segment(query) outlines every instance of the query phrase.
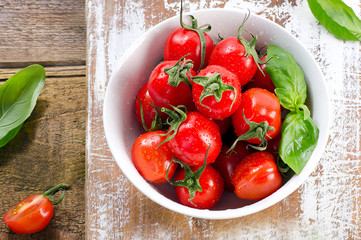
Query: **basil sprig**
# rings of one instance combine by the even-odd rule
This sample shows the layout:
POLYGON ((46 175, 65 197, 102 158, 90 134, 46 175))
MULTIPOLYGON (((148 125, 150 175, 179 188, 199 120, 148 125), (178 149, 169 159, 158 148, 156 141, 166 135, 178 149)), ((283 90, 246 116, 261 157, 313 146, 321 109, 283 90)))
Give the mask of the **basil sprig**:
POLYGON ((315 147, 317 143, 319 132, 318 128, 313 121, 311 117, 304 119, 303 110, 298 112, 290 112, 287 116, 282 126, 282 135, 281 144, 279 152, 281 158, 296 174, 300 173, 310 158, 315 147))
POLYGON ((348 6, 341 0, 308 0, 309 8, 310 6, 311 11, 315 17, 325 28, 337 38, 342 40, 361 41, 361 22, 352 9, 348 6))
POLYGON ((266 60, 267 64, 265 69, 266 73, 270 76, 276 88, 275 92, 282 106, 290 111, 287 116, 282 126, 282 137, 280 145, 279 154, 282 160, 297 174, 299 174, 305 166, 317 144, 319 131, 312 119, 308 107, 304 104, 307 97, 307 88, 302 69, 298 65, 292 55, 283 49, 273 45, 269 45, 268 47, 266 60))
POLYGON ((16 73, 3 84, 0 88, 0 147, 2 147, 10 141, 20 130, 24 122, 31 114, 36 104, 37 99, 44 84, 45 80, 45 71, 43 67, 39 65, 31 65, 16 73))

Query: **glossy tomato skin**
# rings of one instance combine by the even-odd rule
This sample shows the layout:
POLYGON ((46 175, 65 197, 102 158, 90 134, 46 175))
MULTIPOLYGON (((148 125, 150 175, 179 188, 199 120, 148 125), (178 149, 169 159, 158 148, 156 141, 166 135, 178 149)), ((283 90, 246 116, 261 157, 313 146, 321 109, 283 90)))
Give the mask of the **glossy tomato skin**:
MULTIPOLYGON (((149 94, 152 99, 157 107, 163 107, 174 110, 168 105, 176 106, 181 105, 186 106, 188 111, 194 110, 194 105, 192 97, 192 93, 190 87, 188 87, 186 83, 180 82, 178 86, 174 87, 168 84, 169 75, 164 72, 164 69, 170 67, 174 66, 178 61, 164 61, 156 66, 153 70, 150 76, 147 86, 149 94)), ((191 75, 195 75, 195 72, 191 69, 190 71, 191 75)))
MULTIPOLYGON (((200 70, 201 60, 201 45, 200 41, 199 36, 195 31, 189 30, 182 28, 178 28, 171 33, 168 37, 165 44, 164 51, 164 60, 166 61, 173 60, 177 60, 186 55, 186 54, 190 54, 185 58, 192 60, 194 65, 192 69, 196 72, 200 70)), ((208 65, 208 61, 211 53, 213 51, 214 45, 213 41, 210 36, 206 33, 204 33, 205 39, 205 43, 206 47, 204 63, 202 69, 208 65)))
MULTIPOLYGON (((165 143, 159 146, 160 143, 166 139, 166 136, 161 136, 158 134, 164 134, 164 131, 154 131, 152 132, 148 132, 141 135, 136 139, 132 147, 131 152, 132 160, 134 165, 140 174, 147 180, 151 182, 158 183, 162 183, 167 182, 166 176, 166 172, 168 167, 171 162, 173 156, 172 152, 168 146, 168 143, 165 143)), ((169 170, 168 176, 171 178, 176 170, 176 164, 173 162, 169 170)))
MULTIPOLYGON (((151 106, 155 104, 149 94, 147 87, 148 83, 145 83, 139 91, 137 95, 137 98, 141 101, 143 109, 143 115, 145 124, 148 129, 150 129, 153 121, 155 120, 156 114, 156 110, 151 106)), ((135 103, 135 111, 137 120, 142 127, 141 112, 141 107, 140 103, 136 98, 135 103)), ((164 122, 167 118, 167 115, 159 111, 158 112, 164 122)))
POLYGON ((203 76, 210 77, 214 74, 217 73, 221 74, 222 82, 233 87, 236 90, 228 90, 223 92, 221 100, 217 102, 215 96, 208 96, 203 99, 200 104, 200 98, 204 87, 198 83, 192 82, 192 88, 193 100, 195 103, 197 110, 204 115, 217 120, 222 120, 232 115, 236 111, 240 104, 241 98, 241 87, 237 76, 223 67, 215 65, 210 65, 199 72, 197 76, 203 76))
MULTIPOLYGON (((280 133, 281 129, 281 110, 280 103, 276 96, 268 91, 264 89, 257 88, 253 88, 246 91, 242 94, 242 98, 240 107, 237 110, 232 116, 232 121, 235 132, 238 137, 245 133, 249 130, 249 126, 246 122, 243 117, 243 111, 245 116, 248 120, 253 122, 260 123, 266 120, 270 126, 274 127, 274 131, 268 131, 267 133, 266 140, 269 140, 270 138, 274 138, 280 133)), ((253 138, 245 141, 255 144, 259 144, 262 142, 257 138, 253 138)))
POLYGON ((251 54, 246 59, 245 57, 246 51, 244 46, 239 41, 237 37, 230 37, 224 39, 217 44, 214 49, 210 57, 209 65, 217 65, 222 66, 237 75, 241 86, 243 86, 249 82, 252 78, 257 70, 257 66, 251 54))
POLYGON ((21 201, 15 206, 5 213, 3 219, 6 225, 10 227, 15 233, 24 234, 29 234, 34 233, 40 231, 45 228, 51 219, 53 214, 53 208, 52 204, 48 199, 48 198, 40 194, 34 194, 29 196, 21 201))
POLYGON ((186 164, 190 166, 201 166, 204 162, 208 147, 207 164, 214 162, 221 150, 222 142, 219 127, 210 119, 204 116, 198 112, 191 112, 187 114, 187 119, 182 123, 180 125, 177 133, 173 139, 169 140, 169 146, 172 150, 176 158, 180 160, 186 164))
MULTIPOLYGON (((183 205, 195 208, 202 209, 207 209, 212 207, 218 202, 221 197, 223 193, 224 187, 224 183, 222 178, 218 171, 211 166, 207 165, 199 180, 199 182, 202 188, 202 192, 196 192, 195 196, 192 201, 194 203, 189 202, 190 195, 188 189, 185 187, 176 186, 175 189, 177 197, 183 205)), ((175 181, 183 180, 185 177, 184 169, 182 169, 176 174, 175 181)), ((191 171, 196 171, 198 167, 191 167, 191 171)))
MULTIPOLYGON (((257 70, 253 78, 247 85, 247 87, 248 89, 253 88, 262 88, 267 90, 271 92, 272 93, 274 93, 275 87, 270 77, 265 71, 266 64, 261 64, 260 66, 261 70, 257 68, 257 70), (263 73, 261 71, 262 69, 263 73)), ((263 62, 267 61, 266 60, 266 56, 263 56, 260 60, 263 62)))
POLYGON ((264 151, 265 152, 256 152, 249 155, 244 158, 238 165, 233 174, 232 179, 232 183, 235 187, 235 192, 238 197, 243 199, 252 200, 259 200, 264 198, 270 195, 280 188, 282 184, 282 177, 278 171, 276 163, 274 158, 272 154, 264 151))
POLYGON ((238 142, 233 151, 229 153, 226 152, 229 150, 229 146, 223 145, 221 153, 213 164, 212 164, 215 169, 220 173, 224 181, 224 189, 230 192, 234 192, 235 189, 231 181, 233 173, 239 163, 243 158, 247 156, 253 152, 252 148, 247 148, 248 143, 242 142, 238 142))

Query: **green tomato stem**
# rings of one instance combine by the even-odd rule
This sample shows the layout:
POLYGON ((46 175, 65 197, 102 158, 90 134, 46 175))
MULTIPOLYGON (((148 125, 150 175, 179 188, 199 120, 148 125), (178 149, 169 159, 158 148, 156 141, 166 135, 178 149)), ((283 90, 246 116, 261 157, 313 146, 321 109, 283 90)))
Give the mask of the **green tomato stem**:
POLYGON ((190 71, 193 67, 193 62, 184 58, 190 54, 187 54, 181 58, 171 67, 170 67, 164 69, 164 73, 168 74, 168 84, 174 87, 178 86, 180 82, 184 82, 191 89, 192 87, 189 79, 187 75, 187 72, 190 78, 191 76, 190 71))
MULTIPOLYGON (((162 112, 166 113, 169 117, 168 116, 167 122, 170 126, 168 131, 164 134, 158 134, 161 136, 167 136, 167 138, 160 143, 157 147, 157 148, 163 144, 174 138, 178 131, 179 126, 187 119, 187 109, 184 105, 180 105, 176 107, 171 105, 170 106, 175 110, 173 111, 164 107, 160 108, 161 112, 162 112), (184 111, 183 111, 179 108, 183 108, 186 110, 184 111)), ((154 106, 152 106, 156 109, 160 109, 154 106)))
POLYGON ((207 32, 209 32, 211 29, 211 25, 209 24, 205 24, 199 27, 198 26, 197 20, 191 15, 189 15, 190 20, 191 18, 192 25, 186 25, 183 21, 183 1, 181 0, 180 19, 180 24, 183 28, 188 30, 195 31, 198 35, 200 39, 201 47, 201 62, 199 70, 200 68, 201 70, 204 64, 205 57, 206 45, 204 33, 207 32))
POLYGON ((258 68, 265 77, 265 74, 263 70, 261 69, 260 64, 265 64, 259 57, 257 52, 255 48, 256 43, 258 39, 258 37, 251 34, 252 38, 253 39, 249 42, 244 38, 242 36, 244 25, 248 19, 250 15, 250 10, 249 12, 245 17, 241 25, 238 30, 238 38, 239 42, 245 47, 246 54, 245 52, 245 58, 246 58, 250 55, 252 56, 258 68))
POLYGON ((181 165, 182 168, 184 169, 185 177, 183 180, 175 181, 170 180, 168 176, 168 173, 171 163, 168 167, 166 173, 166 178, 168 182, 172 185, 176 186, 185 187, 187 188, 190 195, 190 197, 188 201, 195 205, 192 201, 195 196, 196 192, 202 192, 202 188, 199 182, 199 180, 206 167, 207 163, 207 159, 209 148, 210 150, 210 144, 209 146, 206 153, 204 161, 201 167, 200 167, 195 171, 193 172, 190 167, 181 161, 177 159, 173 158, 171 164, 173 161, 181 165))
POLYGON ((155 109, 156 113, 155 117, 151 124, 151 128, 149 130, 147 127, 145 123, 144 117, 143 106, 142 102, 141 101, 137 96, 136 98, 139 102, 140 106, 140 110, 141 118, 143 129, 147 132, 153 131, 160 130, 163 128, 163 122, 159 113, 157 109, 155 109))
POLYGON ((60 204, 59 203, 63 200, 65 195, 65 191, 70 188, 70 185, 63 184, 59 184, 59 185, 53 187, 43 193, 42 195, 48 198, 50 202, 54 205, 60 204), (62 191, 62 194, 60 198, 56 201, 52 201, 53 198, 56 193, 60 191, 62 191))
POLYGON ((192 81, 204 87, 199 99, 200 105, 209 109, 210 109, 210 107, 203 104, 202 102, 206 97, 210 96, 214 96, 215 100, 218 102, 220 102, 222 98, 223 92, 228 91, 233 91, 235 92, 235 96, 230 107, 229 112, 230 112, 237 97, 238 93, 237 89, 236 89, 232 86, 223 82, 221 74, 216 72, 209 77, 205 76, 198 76, 192 77, 192 81))
POLYGON ((257 146, 249 144, 248 146, 260 151, 264 151, 267 147, 267 143, 266 136, 270 137, 267 134, 268 131, 274 131, 274 127, 270 126, 269 125, 267 121, 264 121, 260 123, 252 122, 254 121, 250 121, 245 117, 244 110, 243 112, 243 117, 247 124, 249 125, 250 129, 245 133, 239 136, 234 142, 228 151, 226 152, 227 154, 233 150, 238 142, 244 140, 248 140, 253 138, 257 138, 261 141, 261 145, 257 146))

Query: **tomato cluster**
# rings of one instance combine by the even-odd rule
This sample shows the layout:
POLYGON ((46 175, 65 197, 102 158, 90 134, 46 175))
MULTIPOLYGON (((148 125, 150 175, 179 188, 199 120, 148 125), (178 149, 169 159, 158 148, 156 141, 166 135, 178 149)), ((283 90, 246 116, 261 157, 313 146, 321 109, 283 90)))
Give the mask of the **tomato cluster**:
POLYGON ((240 199, 258 200, 266 197, 275 192, 282 185, 282 178, 276 163, 279 140, 281 127, 281 105, 274 92, 274 86, 269 76, 264 72, 265 58, 259 58, 255 47, 256 37, 249 43, 242 36, 244 22, 240 25, 238 37, 225 38, 215 45, 207 33, 209 28, 204 29, 198 28, 196 20, 191 16, 192 26, 185 25, 181 19, 182 27, 172 32, 167 39, 164 49, 164 60, 154 68, 147 83, 140 89, 135 104, 135 111, 139 122, 147 132, 137 138, 131 150, 132 160, 137 170, 146 180, 156 183, 168 182, 173 185, 180 203, 188 206, 202 209, 213 207, 221 197, 224 190, 234 192, 240 199), (271 139, 272 146, 266 146, 271 139))

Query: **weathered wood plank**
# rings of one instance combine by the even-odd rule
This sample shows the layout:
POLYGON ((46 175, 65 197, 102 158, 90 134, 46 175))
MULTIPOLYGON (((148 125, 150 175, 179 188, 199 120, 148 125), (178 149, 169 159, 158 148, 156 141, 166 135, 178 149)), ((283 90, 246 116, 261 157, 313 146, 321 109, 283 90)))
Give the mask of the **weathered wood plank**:
MULTIPOLYGON (((360 149, 360 111, 361 47, 359 43, 343 42, 335 39, 322 28, 313 17, 305 1, 297 0, 287 1, 269 0, 251 1, 247 0, 239 1, 186 1, 185 11, 212 7, 247 8, 280 24, 301 40, 319 62, 329 86, 335 120, 332 127, 330 141, 317 169, 299 189, 281 202, 259 213, 238 219, 219 221, 202 220, 183 216, 160 207, 137 191, 123 175, 113 161, 105 140, 102 127, 102 105, 107 82, 120 57, 135 39, 153 25, 179 12, 179 1, 113 1, 87 0, 88 44, 88 87, 89 97, 88 108, 86 185, 87 202, 86 211, 86 233, 88 239, 215 239, 361 239, 361 211, 359 202, 361 162, 360 149)), ((350 1, 346 2, 353 7, 360 17, 360 1, 350 1)))
POLYGON ((67 77, 47 79, 36 106, 31 116, 24 124, 18 135, 0 150, 0 185, 1 199, 0 204, 1 216, 21 199, 33 193, 40 193, 51 187, 60 183, 66 183, 71 185, 71 189, 67 193, 63 203, 54 207, 54 215, 48 227, 41 232, 27 236, 21 236, 13 234, 4 224, 0 224, 0 239, 83 239, 85 223, 84 185, 85 169, 85 153, 84 148, 85 142, 86 106, 86 83, 85 76, 80 77, 67 77))
POLYGON ((60 1, 55 0, 51 1, 44 0, 38 1, 6 0, 1 0, 0 5, 0 67, 4 68, 9 67, 22 67, 34 63, 38 63, 44 65, 85 65, 86 41, 85 8, 84 1, 77 0, 73 1, 68 0, 60 1))
MULTIPOLYGON (((85 65, 82 65, 78 66, 65 66, 49 67, 45 67, 46 75, 48 77, 68 77, 81 76, 85 76, 86 74, 86 67, 85 65)), ((23 68, 0 68, 0 81, 2 80, 6 80, 11 77, 11 76, 23 68)))

